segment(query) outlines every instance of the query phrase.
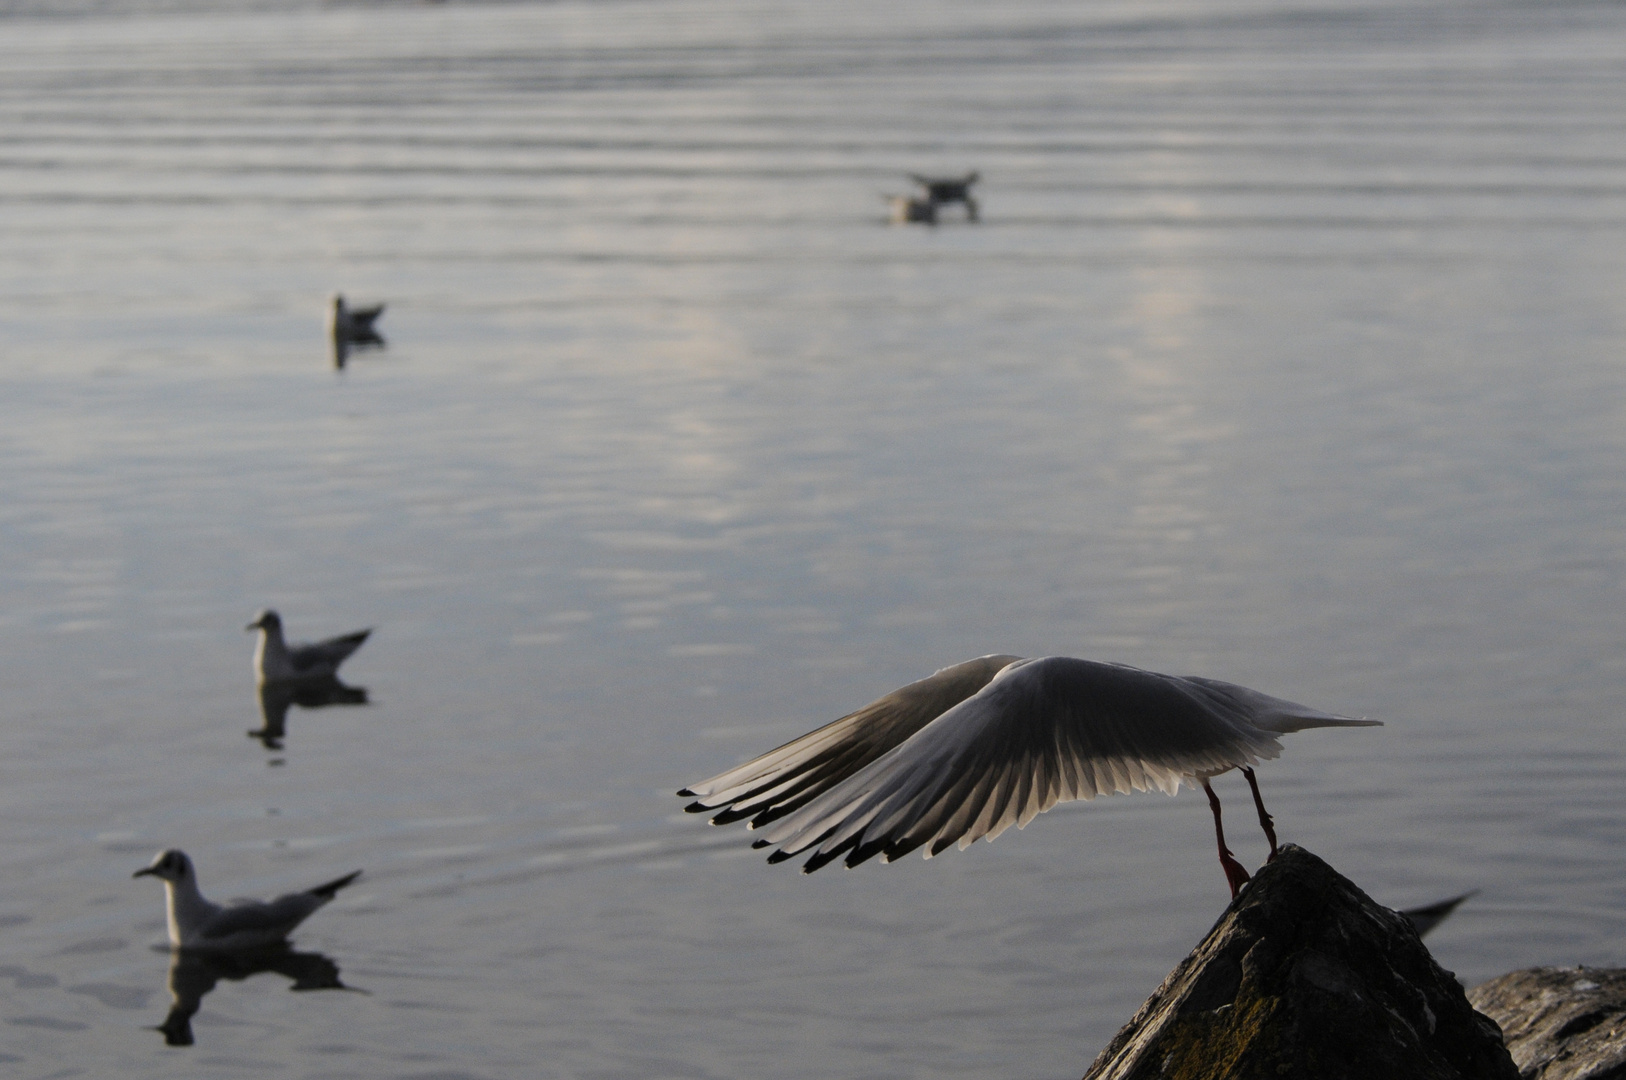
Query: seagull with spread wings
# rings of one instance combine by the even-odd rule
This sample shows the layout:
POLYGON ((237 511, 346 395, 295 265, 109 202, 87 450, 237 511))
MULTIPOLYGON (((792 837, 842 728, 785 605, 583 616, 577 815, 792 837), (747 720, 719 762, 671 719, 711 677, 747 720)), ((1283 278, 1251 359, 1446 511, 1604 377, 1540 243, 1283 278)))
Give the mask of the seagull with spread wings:
POLYGON ((804 873, 842 857, 849 868, 879 854, 886 862, 921 847, 926 857, 1019 827, 1060 802, 1156 788, 1173 796, 1182 783, 1203 788, 1213 812, 1220 859, 1234 896, 1250 877, 1225 844, 1219 802, 1208 780, 1236 768, 1247 779, 1274 858, 1277 847, 1272 818, 1265 810, 1252 766, 1280 755, 1279 735, 1311 728, 1373 726, 1381 722, 1326 713, 1216 679, 1164 675, 1120 664, 1061 657, 1031 659, 991 654, 946 668, 755 759, 680 791, 691 812, 714 813, 713 825, 743 820, 766 833, 753 846, 775 848, 770 863, 807 855, 804 873))

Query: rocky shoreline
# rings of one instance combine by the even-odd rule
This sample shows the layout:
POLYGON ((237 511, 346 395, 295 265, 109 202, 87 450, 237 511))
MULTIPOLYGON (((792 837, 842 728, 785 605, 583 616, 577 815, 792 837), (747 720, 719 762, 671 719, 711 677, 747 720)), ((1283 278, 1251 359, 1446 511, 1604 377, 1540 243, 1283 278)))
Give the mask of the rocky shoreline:
POLYGON ((1429 955, 1411 918, 1383 907, 1313 854, 1290 844, 1265 868, 1099 1055, 1084 1080, 1236 1080, 1289 1077, 1341 1080, 1626 1080, 1626 971, 1588 968, 1544 968, 1508 973, 1468 992, 1429 955))

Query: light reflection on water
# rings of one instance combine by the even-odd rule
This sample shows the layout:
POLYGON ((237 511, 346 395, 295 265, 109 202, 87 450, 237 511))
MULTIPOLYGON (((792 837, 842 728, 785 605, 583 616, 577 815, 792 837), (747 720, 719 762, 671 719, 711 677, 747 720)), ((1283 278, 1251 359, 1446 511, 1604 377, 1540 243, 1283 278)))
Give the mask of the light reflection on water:
POLYGON ((1623 13, 1606 5, 1236 8, 852 8, 807 25, 766 7, 683 4, 392 7, 135 18, 9 19, 0 41, 0 228, 0 384, 0 668, 5 680, 0 1006, 9 1053, 29 1068, 227 1076, 292 1065, 309 1074, 630 1075, 1077 1075, 1224 904, 1201 800, 1140 796, 1059 809, 995 846, 849 873, 764 868, 743 831, 706 829, 670 793, 943 665, 993 650, 1069 653, 1233 680, 1390 726, 1298 735, 1260 778, 1281 829, 1396 906, 1484 889, 1429 941, 1470 983, 1528 963, 1618 963, 1624 540, 1623 13), (166 979, 161 909, 127 875, 168 844, 192 850, 224 888, 261 896, 360 865, 366 876, 298 933, 368 994, 290 995, 266 978, 216 988, 193 1021, 197 1058, 156 1054, 149 1017, 166 979), (305 628, 380 627, 346 669, 371 706, 292 713, 277 768, 241 733, 259 721, 242 622, 268 603, 305 628), (981 169, 982 224, 888 229, 880 196, 913 171, 952 173, 981 169), (321 307, 333 290, 389 301, 386 348, 331 371, 321 307))

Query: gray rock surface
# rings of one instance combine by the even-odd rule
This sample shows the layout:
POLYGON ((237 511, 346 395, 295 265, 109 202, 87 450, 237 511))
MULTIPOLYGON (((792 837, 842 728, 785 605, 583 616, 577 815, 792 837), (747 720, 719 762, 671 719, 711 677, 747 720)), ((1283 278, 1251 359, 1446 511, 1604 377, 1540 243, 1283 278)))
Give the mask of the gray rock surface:
POLYGON ((1511 1080, 1519 1075, 1494 1022, 1473 1010, 1456 978, 1435 963, 1407 918, 1379 905, 1316 856, 1290 844, 1254 878, 1195 950, 1183 960, 1094 1062, 1085 1080, 1308 1078, 1316 1080, 1511 1080))
POLYGON ((1513 971, 1474 988, 1468 995, 1475 1008, 1493 1018, 1502 1027, 1509 1051, 1524 1080, 1626 1080, 1626 969, 1575 967, 1547 967, 1513 971))

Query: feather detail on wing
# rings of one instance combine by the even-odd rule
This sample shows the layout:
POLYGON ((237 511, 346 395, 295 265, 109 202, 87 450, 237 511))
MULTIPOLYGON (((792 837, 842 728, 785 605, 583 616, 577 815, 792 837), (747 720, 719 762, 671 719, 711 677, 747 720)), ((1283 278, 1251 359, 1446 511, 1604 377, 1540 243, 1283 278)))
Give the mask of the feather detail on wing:
MULTIPOLYGON (((981 837, 993 838, 1061 802, 1154 788, 1173 794, 1180 784, 1279 755, 1275 732, 1344 721, 1224 683, 1167 676, 1124 666, 1060 657, 1013 662, 979 690, 856 770, 834 779, 822 774, 819 793, 801 797, 756 845, 777 847, 769 861, 778 862, 812 851, 803 871, 810 872, 844 854, 849 867, 880 853, 888 861, 922 846, 928 858, 956 842, 962 849, 981 837), (1277 727, 1255 723, 1254 710, 1263 708, 1277 727)), ((839 760, 840 745, 823 750, 826 760, 839 760)))
POLYGON ((984 688, 1003 668, 1020 658, 1006 655, 989 655, 939 670, 931 676, 896 690, 867 706, 724 773, 681 790, 678 794, 696 798, 686 809, 695 813, 721 810, 711 821, 716 825, 751 818, 753 829, 792 813, 908 739, 939 716, 984 688))

